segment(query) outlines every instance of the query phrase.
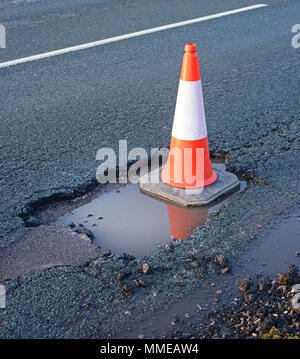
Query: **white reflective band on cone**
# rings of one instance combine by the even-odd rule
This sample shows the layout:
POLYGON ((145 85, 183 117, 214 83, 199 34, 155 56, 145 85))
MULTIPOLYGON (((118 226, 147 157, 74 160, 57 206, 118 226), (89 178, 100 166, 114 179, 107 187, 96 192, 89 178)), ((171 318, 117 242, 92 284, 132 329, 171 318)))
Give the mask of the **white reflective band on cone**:
POLYGON ((203 99, 201 80, 197 81, 186 81, 180 80, 179 85, 172 132, 172 136, 178 139, 185 140, 198 140, 207 137, 207 132, 204 108, 203 99))

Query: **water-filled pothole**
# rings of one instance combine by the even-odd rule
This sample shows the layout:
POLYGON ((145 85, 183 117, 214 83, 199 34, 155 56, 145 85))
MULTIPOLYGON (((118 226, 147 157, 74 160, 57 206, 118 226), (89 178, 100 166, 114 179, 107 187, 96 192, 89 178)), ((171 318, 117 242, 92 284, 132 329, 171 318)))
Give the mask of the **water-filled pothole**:
MULTIPOLYGON (((140 192, 138 184, 129 184, 111 192, 102 193, 99 197, 93 197, 89 200, 84 198, 82 205, 76 202, 76 207, 70 212, 63 215, 55 220, 55 224, 62 224, 79 226, 82 225, 93 233, 94 237, 94 243, 99 246, 109 248, 113 253, 118 254, 128 253, 137 257, 148 255, 159 250, 159 246, 170 241, 172 239, 185 239, 198 227, 205 224, 212 212, 221 207, 226 199, 222 199, 211 206, 206 206, 187 208, 179 207, 175 205, 148 197, 140 192)), ((247 185, 242 180, 240 190, 243 190, 247 185)), ((224 164, 218 164, 221 166, 225 169, 224 164)))

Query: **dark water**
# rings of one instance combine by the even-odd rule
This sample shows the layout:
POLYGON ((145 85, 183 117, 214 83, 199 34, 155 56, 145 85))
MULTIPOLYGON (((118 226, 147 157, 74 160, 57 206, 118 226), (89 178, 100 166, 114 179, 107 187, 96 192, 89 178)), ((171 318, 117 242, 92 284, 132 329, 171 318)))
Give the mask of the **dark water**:
MULTIPOLYGON (((92 231, 95 237, 94 243, 102 247, 109 248, 112 252, 117 254, 128 253, 138 257, 150 254, 158 250, 161 244, 169 242, 171 238, 179 238, 184 239, 190 235, 197 227, 205 224, 211 213, 222 205, 224 200, 212 206, 205 206, 193 208, 186 208, 180 207, 164 202, 157 200, 140 193, 138 184, 129 184, 116 191, 104 193, 79 207, 57 219, 55 223, 68 225, 72 222, 77 225, 82 224, 87 228, 92 231)), ((245 183, 242 183, 241 188, 244 188, 245 183)))
MULTIPOLYGON (((207 310, 214 306, 214 300, 218 291, 223 292, 219 297, 222 304, 229 304, 234 298, 239 296, 238 290, 236 284, 243 278, 259 273, 263 275, 268 275, 272 278, 276 278, 277 274, 284 272, 288 264, 294 264, 300 268, 300 258, 295 254, 300 251, 300 209, 297 209, 286 219, 279 220, 276 225, 272 228, 262 232, 255 243, 248 247, 244 254, 233 265, 231 274, 225 276, 215 275, 208 279, 203 281, 201 285, 193 294, 183 298, 175 303, 151 314, 151 316, 133 323, 129 323, 122 328, 116 338, 137 338, 141 334, 148 338, 156 338, 168 331, 175 314, 183 321, 187 321, 185 318, 186 313, 190 314, 188 322, 201 322, 207 310)), ((178 327, 184 324, 177 324, 178 327)))

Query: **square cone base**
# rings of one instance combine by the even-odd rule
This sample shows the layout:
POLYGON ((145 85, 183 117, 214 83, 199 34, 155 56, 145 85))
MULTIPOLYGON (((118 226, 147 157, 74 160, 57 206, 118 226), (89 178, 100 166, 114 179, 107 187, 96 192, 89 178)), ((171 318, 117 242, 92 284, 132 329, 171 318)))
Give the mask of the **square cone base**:
POLYGON ((217 174, 217 180, 212 184, 203 188, 185 189, 173 187, 162 182, 160 175, 162 168, 154 170, 148 174, 145 175, 140 178, 139 183, 140 191, 152 197, 168 201, 184 207, 195 206, 202 206, 207 205, 221 197, 232 192, 240 187, 240 183, 236 175, 226 171, 218 164, 211 165, 217 174), (160 179, 159 183, 151 183, 147 179, 151 177, 160 179))

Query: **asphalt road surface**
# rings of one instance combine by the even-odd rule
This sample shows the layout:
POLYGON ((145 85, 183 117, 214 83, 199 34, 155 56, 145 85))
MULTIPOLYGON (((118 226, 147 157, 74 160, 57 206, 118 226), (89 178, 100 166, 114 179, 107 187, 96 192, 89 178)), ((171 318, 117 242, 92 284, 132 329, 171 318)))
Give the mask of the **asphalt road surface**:
MULTIPOLYGON (((258 220, 262 219, 262 226, 299 205, 299 190, 300 50, 291 46, 293 24, 300 23, 300 3, 296 0, 269 0, 265 2, 248 0, 210 1, 154 0, 150 1, 110 0, 14 1, 5 0, 0 2, 0 23, 6 27, 6 48, 0 50, 1 105, 0 113, 0 237, 2 245, 7 245, 15 236, 27 230, 20 215, 27 204, 57 193, 66 192, 93 180, 99 163, 95 159, 97 150, 103 147, 118 148, 119 139, 127 139, 130 147, 167 147, 169 143, 184 44, 190 42, 197 43, 202 80, 210 149, 213 153, 222 152, 230 156, 228 164, 231 169, 255 180, 245 193, 234 200, 216 222, 210 224, 210 233, 196 232, 195 238, 217 239, 222 228, 222 243, 220 247, 224 252, 241 249, 256 233, 258 220), (91 48, 15 65, 1 67, 5 62, 144 30, 263 3, 268 6, 109 43, 91 48)), ((90 314, 80 314, 81 307, 71 308, 67 303, 72 298, 51 300, 61 303, 44 323, 41 315, 33 315, 29 330, 25 324, 28 313, 22 312, 26 298, 15 281, 7 285, 16 290, 8 310, 0 313, 21 324, 2 329, 2 336, 105 336, 112 328, 104 330, 90 314), (73 324, 68 326, 56 320, 58 311, 61 318, 69 318, 73 324), (91 316, 85 321, 84 315, 91 316)), ((36 297, 45 275, 51 283, 64 274, 57 272, 44 272, 25 283, 36 297)), ((80 283, 81 267, 71 268, 73 277, 64 278, 67 288, 93 286, 93 295, 97 294, 95 284, 80 283)), ((111 294, 104 297, 106 311, 110 310, 111 294)), ((36 314, 43 309, 37 305, 36 314)))

